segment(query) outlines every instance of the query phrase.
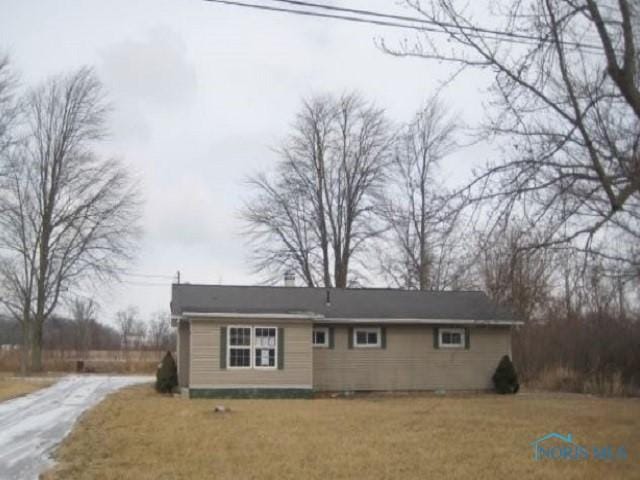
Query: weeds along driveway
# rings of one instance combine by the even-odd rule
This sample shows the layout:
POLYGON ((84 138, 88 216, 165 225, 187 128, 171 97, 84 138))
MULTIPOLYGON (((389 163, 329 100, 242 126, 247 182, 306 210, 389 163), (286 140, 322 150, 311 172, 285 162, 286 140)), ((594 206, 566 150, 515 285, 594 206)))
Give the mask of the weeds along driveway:
POLYGON ((53 463, 49 455, 52 450, 70 431, 74 423, 84 411, 100 402, 106 395, 125 386, 152 381, 152 377, 134 376, 73 375, 64 377, 53 385, 22 397, 0 403, 0 479, 37 479, 39 474, 53 463))

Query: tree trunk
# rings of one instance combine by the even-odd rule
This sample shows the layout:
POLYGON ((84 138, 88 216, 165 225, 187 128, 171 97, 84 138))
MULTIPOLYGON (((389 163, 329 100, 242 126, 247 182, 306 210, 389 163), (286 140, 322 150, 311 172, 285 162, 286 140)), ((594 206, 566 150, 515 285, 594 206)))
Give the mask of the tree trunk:
POLYGON ((83 335, 82 352, 83 358, 88 358, 88 353, 91 341, 90 321, 83 321, 83 335))
MULTIPOLYGON (((49 246, 51 236, 52 224, 51 220, 52 216, 52 207, 55 202, 55 187, 56 181, 52 177, 50 189, 46 196, 47 200, 42 221, 42 231, 40 240, 39 255, 39 262, 36 280, 36 309, 35 316, 32 328, 32 353, 32 370, 39 373, 42 369, 42 331, 45 318, 47 295, 46 283, 49 270, 50 251, 49 246)), ((52 167, 51 177, 56 169, 52 167)))
POLYGON ((316 200, 318 204, 318 222, 320 233, 320 242, 322 251, 323 271, 324 288, 331 288, 331 278, 329 268, 329 242, 326 221, 324 199, 324 193, 326 178, 325 179, 324 157, 320 146, 318 143, 318 164, 316 168, 317 181, 316 188, 316 200))
POLYGON ((425 154, 423 154, 422 159, 420 175, 420 209, 420 221, 419 244, 420 253, 419 278, 419 289, 422 291, 429 289, 429 262, 427 249, 426 228, 426 222, 427 182, 427 168, 428 168, 425 154))
POLYGON ((346 235, 344 247, 336 250, 336 259, 335 276, 336 288, 347 288, 348 284, 348 272, 350 256, 350 237, 351 233, 349 229, 346 235))
POLYGON ((25 375, 29 372, 30 334, 28 320, 28 318, 23 318, 22 325, 22 342, 20 356, 20 374, 25 375))
POLYGON ((343 250, 340 242, 335 240, 333 244, 334 264, 334 283, 336 288, 345 288, 346 286, 344 280, 345 276, 343 272, 342 255, 343 250))
POLYGON ((36 318, 31 332, 31 372, 42 372, 42 322, 40 322, 38 318, 36 318))
POLYGON ((347 277, 348 267, 341 262, 336 264, 335 280, 336 288, 347 288, 347 277))

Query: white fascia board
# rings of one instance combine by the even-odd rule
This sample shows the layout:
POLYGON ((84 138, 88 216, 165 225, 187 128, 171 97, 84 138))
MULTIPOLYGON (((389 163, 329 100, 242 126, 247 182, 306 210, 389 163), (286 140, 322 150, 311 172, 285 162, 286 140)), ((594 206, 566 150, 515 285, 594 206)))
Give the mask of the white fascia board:
POLYGON ((502 325, 506 326, 513 325, 523 325, 525 322, 512 320, 482 320, 466 319, 462 320, 458 319, 428 319, 406 318, 322 318, 315 321, 319 323, 362 324, 431 324, 454 325, 502 325))
POLYGON ((240 319, 287 319, 296 320, 300 319, 313 320, 320 320, 324 318, 324 316, 311 313, 290 314, 286 313, 244 313, 200 312, 182 312, 182 318, 196 319, 205 318, 240 319))

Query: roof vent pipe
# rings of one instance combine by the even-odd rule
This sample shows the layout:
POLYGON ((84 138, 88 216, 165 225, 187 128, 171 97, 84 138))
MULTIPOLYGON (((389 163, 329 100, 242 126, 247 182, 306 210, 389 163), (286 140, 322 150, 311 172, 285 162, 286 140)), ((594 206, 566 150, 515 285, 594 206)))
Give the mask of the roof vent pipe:
POLYGON ((284 274, 284 283, 285 287, 294 287, 295 285, 295 275, 293 271, 289 270, 287 270, 284 274))

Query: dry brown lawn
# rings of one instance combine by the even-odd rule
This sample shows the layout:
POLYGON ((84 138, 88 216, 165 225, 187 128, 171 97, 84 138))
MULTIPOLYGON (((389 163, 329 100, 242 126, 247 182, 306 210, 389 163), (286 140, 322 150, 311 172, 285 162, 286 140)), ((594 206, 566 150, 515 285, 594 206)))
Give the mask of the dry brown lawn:
POLYGON ((48 386, 55 382, 55 378, 36 378, 7 376, 0 376, 0 401, 2 401, 28 394, 32 392, 48 386))
POLYGON ((59 465, 44 478, 53 479, 361 479, 431 478, 436 479, 609 479, 640 478, 640 399, 608 399, 566 394, 523 394, 515 396, 480 395, 452 396, 360 397, 349 399, 281 400, 193 400, 157 395, 148 385, 126 389, 112 395, 86 415, 58 451, 59 465), (624 445, 630 455, 627 461, 583 461, 533 460, 530 441, 552 431, 573 434, 575 440, 584 445, 624 445), (230 413, 212 413, 217 403, 232 408, 230 413))

